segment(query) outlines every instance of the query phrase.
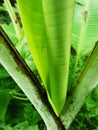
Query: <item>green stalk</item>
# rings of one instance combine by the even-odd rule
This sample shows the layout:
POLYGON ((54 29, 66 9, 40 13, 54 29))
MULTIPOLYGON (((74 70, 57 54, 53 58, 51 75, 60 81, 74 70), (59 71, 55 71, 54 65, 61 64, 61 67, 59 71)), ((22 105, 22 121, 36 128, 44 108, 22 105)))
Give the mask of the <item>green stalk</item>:
POLYGON ((20 39, 21 35, 21 31, 19 23, 17 18, 14 12, 10 2, 9 0, 4 0, 4 2, 6 6, 6 8, 12 21, 16 34, 18 39, 20 39))
POLYGON ((60 117, 63 123, 66 127, 68 129, 71 123, 74 119, 76 115, 79 111, 85 101, 87 97, 94 89, 98 83, 98 42, 97 42, 95 47, 85 66, 82 72, 79 77, 76 81, 71 92, 66 104, 60 117))

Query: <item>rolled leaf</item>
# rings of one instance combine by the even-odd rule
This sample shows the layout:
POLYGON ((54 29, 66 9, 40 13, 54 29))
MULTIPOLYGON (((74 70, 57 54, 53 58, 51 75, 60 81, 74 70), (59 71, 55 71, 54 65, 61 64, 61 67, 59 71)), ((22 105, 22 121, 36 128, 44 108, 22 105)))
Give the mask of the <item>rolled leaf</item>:
POLYGON ((74 6, 75 0, 62 0, 58 1, 54 0, 42 0, 25 1, 25 3, 21 0, 17 0, 24 28, 27 39, 34 59, 36 65, 43 82, 46 88, 49 99, 57 115, 60 114, 66 100, 66 96, 68 77, 69 64, 70 54, 71 39, 72 33, 72 28, 73 18, 74 6))

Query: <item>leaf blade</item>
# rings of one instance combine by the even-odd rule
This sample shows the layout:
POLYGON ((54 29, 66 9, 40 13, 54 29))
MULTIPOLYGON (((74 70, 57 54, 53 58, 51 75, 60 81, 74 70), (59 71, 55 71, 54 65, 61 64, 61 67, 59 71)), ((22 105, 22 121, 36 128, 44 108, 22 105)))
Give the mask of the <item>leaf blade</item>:
POLYGON ((65 103, 66 97, 67 86, 68 76, 69 65, 70 51, 72 30, 72 25, 74 6, 75 0, 70 0, 64 1, 66 0, 61 0, 61 2, 57 2, 56 0, 47 0, 43 1, 37 0, 38 1, 33 1, 32 5, 30 1, 26 1, 24 5, 22 1, 17 0, 21 14, 22 19, 26 35, 28 39, 29 45, 31 49, 35 63, 40 74, 44 84, 46 87, 49 98, 51 103, 54 108, 55 112, 59 115, 65 103), (28 14, 28 19, 27 17, 28 14))

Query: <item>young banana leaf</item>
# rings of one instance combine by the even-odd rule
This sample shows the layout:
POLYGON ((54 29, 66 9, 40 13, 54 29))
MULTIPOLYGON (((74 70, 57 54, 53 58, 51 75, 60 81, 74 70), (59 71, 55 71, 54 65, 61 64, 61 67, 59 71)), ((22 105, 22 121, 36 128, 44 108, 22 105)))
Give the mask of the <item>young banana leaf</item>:
POLYGON ((66 95, 68 78, 69 63, 70 55, 71 40, 72 34, 72 26, 73 20, 74 6, 75 0, 59 0, 61 1, 53 0, 32 0, 34 1, 29 0, 24 2, 23 0, 17 0, 18 5, 25 32, 31 52, 33 56, 35 63, 47 92, 50 102, 52 105, 57 115, 59 115, 65 103, 66 99, 66 95))

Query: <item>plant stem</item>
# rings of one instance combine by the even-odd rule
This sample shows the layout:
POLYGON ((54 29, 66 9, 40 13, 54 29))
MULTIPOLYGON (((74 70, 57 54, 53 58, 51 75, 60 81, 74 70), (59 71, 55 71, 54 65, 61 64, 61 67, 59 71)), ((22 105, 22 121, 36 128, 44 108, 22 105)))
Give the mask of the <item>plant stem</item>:
POLYGON ((43 90, 39 83, 36 79, 34 75, 28 67, 25 62, 21 57, 15 48, 12 44, 11 42, 1 28, 0 29, 0 62, 8 72, 21 89, 25 94, 34 106, 39 113, 43 119, 47 127, 47 130, 65 130, 65 129, 60 120, 55 114, 50 104, 49 104, 45 90, 43 90))
POLYGON ((70 96, 68 98, 67 103, 66 103, 64 108, 60 117, 63 123, 66 127, 66 129, 68 129, 71 123, 74 119, 76 115, 79 111, 86 99, 89 94, 91 93, 98 83, 98 42, 97 42, 95 47, 84 68, 78 79, 76 81, 74 85, 72 90, 71 91, 70 96))
POLYGON ((9 0, 4 0, 4 2, 6 6, 6 8, 9 14, 11 19, 16 33, 18 40, 20 39, 21 35, 21 34, 20 31, 21 33, 20 29, 21 31, 20 26, 18 20, 14 12, 10 2, 9 0))

